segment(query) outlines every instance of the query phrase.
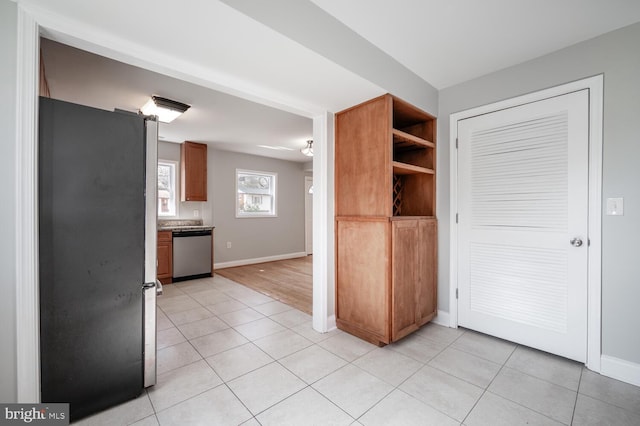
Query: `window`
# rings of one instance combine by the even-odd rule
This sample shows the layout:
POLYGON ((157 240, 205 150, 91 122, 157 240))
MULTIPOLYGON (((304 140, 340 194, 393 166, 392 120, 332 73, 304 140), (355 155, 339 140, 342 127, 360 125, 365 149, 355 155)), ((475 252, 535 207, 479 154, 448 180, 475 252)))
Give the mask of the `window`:
POLYGON ((158 163, 158 216, 177 216, 177 211, 176 175, 177 162, 161 160, 158 163))
POLYGON ((236 169, 236 217, 240 218, 249 217, 276 217, 276 182, 277 174, 273 173, 243 170, 236 169))

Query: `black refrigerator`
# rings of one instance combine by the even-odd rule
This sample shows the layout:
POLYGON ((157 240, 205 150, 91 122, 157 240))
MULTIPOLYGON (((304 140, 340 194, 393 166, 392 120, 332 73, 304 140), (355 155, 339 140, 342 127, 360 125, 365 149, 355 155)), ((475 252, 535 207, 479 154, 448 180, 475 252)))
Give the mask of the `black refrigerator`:
POLYGON ((139 396, 145 387, 155 383, 156 255, 157 122, 152 118, 126 112, 108 111, 47 98, 39 98, 39 164, 38 168, 40 345, 41 363, 41 401, 70 403, 70 419, 76 420, 139 396))

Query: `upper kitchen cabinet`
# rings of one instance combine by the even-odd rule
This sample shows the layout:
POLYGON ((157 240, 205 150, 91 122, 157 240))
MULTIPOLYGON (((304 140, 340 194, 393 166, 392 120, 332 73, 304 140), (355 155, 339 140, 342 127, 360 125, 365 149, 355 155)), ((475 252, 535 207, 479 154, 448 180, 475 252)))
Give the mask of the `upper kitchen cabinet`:
POLYGON ((181 146, 181 160, 180 164, 181 172, 181 201, 207 201, 207 145, 199 143, 191 142, 186 141, 181 146))

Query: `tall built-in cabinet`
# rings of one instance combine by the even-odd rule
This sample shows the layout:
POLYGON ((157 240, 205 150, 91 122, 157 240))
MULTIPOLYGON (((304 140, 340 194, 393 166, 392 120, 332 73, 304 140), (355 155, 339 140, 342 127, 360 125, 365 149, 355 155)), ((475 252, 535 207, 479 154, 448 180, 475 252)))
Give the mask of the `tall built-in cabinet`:
POLYGON ((437 224, 435 216, 435 148, 436 119, 427 113, 391 95, 387 94, 336 114, 335 170, 336 232, 336 315, 338 328, 380 345, 399 340, 435 317, 437 300, 437 224))

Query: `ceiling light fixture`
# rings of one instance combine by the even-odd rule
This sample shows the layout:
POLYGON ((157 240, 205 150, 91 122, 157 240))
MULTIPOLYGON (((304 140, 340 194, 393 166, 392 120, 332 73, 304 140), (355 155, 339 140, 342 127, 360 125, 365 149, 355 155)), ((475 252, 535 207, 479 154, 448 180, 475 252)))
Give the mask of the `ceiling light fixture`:
POLYGON ((306 156, 313 156, 313 150, 312 143, 313 145, 313 140, 306 140, 307 146, 299 151, 306 156))
POLYGON ((157 116, 159 121, 166 123, 170 123, 179 116, 190 108, 191 106, 180 102, 157 96, 152 96, 146 104, 141 108, 141 112, 145 115, 153 115, 157 116))

